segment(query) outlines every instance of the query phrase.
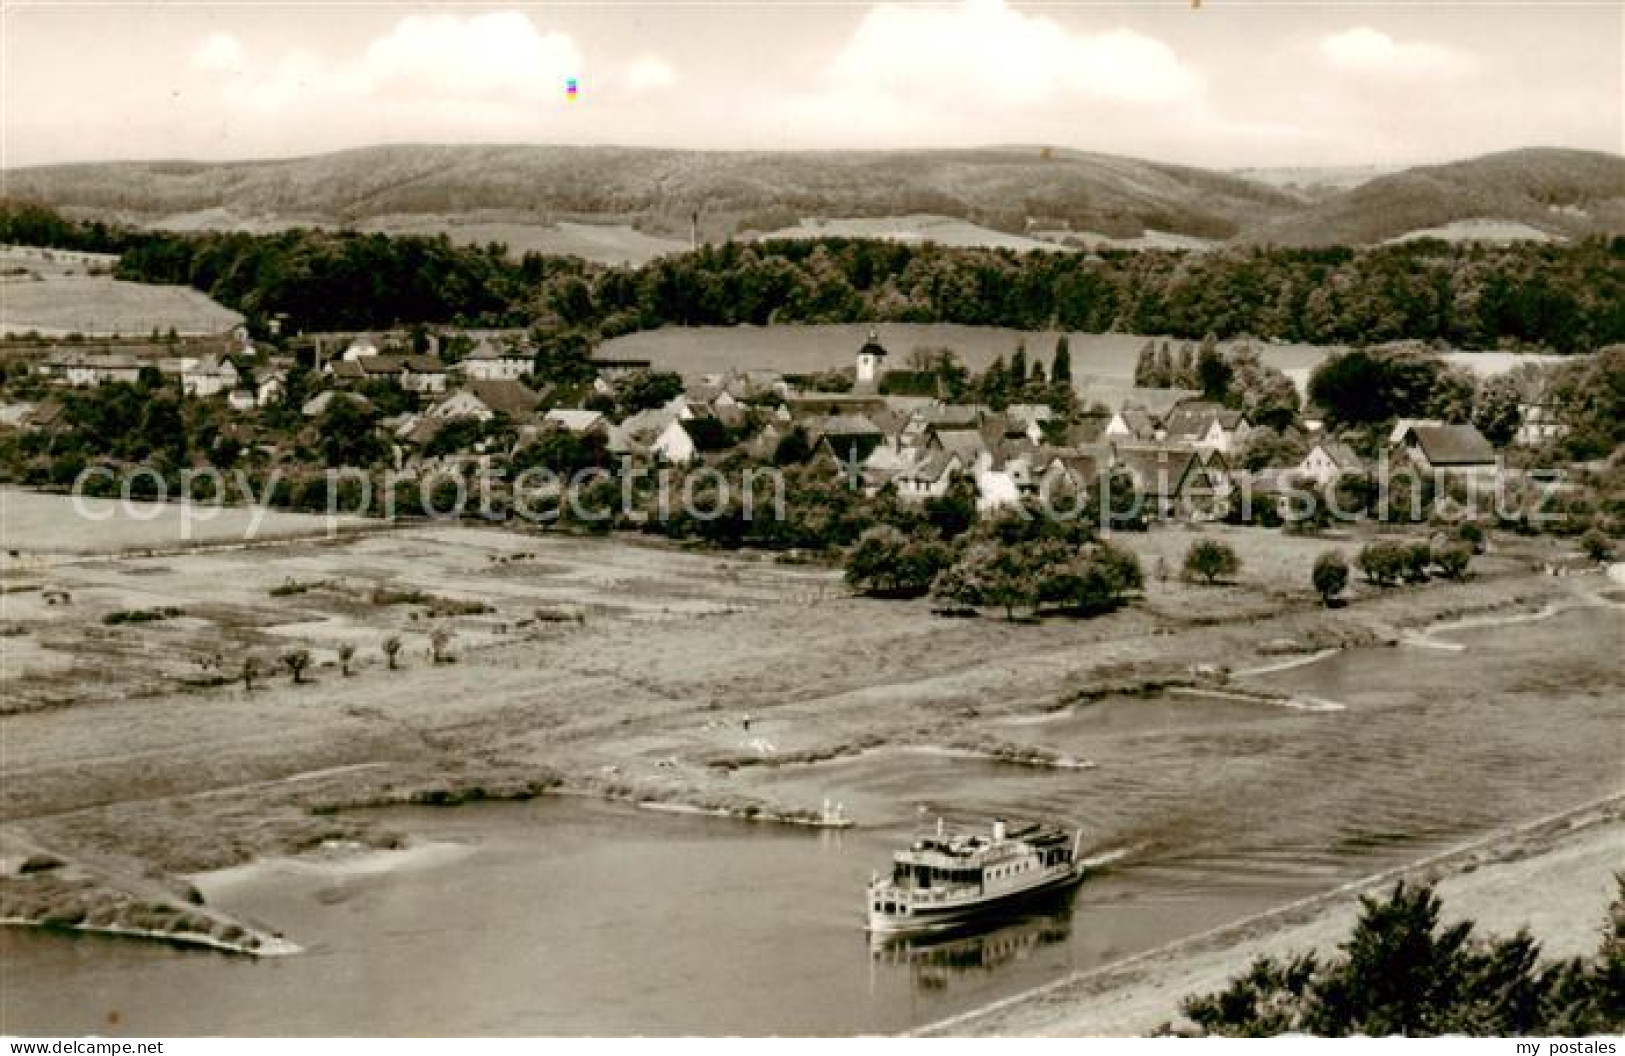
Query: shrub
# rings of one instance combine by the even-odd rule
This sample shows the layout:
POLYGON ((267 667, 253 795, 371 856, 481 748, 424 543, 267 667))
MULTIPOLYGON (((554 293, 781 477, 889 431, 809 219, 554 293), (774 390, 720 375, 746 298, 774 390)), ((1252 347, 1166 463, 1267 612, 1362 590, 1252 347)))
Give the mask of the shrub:
POLYGON ((280 656, 281 663, 290 671, 293 682, 297 684, 303 681, 303 672, 309 665, 311 661, 311 655, 308 649, 299 648, 287 651, 280 656))
POLYGON ((1204 539, 1194 542, 1187 551, 1183 563, 1183 569, 1187 577, 1201 577, 1210 585, 1220 578, 1234 575, 1240 568, 1240 559, 1231 547, 1217 540, 1204 539))
POLYGON ((1370 583, 1385 586, 1398 582, 1404 572, 1408 556, 1408 548, 1403 544, 1386 541, 1381 541, 1369 544, 1362 548, 1356 559, 1356 564, 1370 583))
POLYGON ((1419 541, 1410 544, 1404 548, 1404 557, 1402 569, 1403 577, 1408 584, 1427 581, 1429 568, 1434 562, 1434 549, 1428 542, 1419 541))
POLYGON ((163 607, 143 610, 121 610, 110 613, 103 617, 104 624, 111 625, 134 624, 160 621, 185 616, 184 610, 174 607, 163 607))
POLYGON ((35 853, 27 856, 18 868, 19 875, 26 875, 54 870, 61 867, 65 864, 63 860, 52 855, 43 853, 35 853))
POLYGON ((427 602, 429 615, 435 617, 481 615, 495 611, 490 605, 479 601, 468 601, 438 597, 430 597, 427 602))
POLYGON ((1475 521, 1464 521, 1457 527, 1456 538, 1460 541, 1469 545, 1475 554, 1482 554, 1485 549, 1486 536, 1483 527, 1475 521))
POLYGON ((865 531, 846 555, 845 579, 850 586, 864 593, 888 596, 918 596, 927 592, 936 576, 953 562, 953 554, 950 547, 924 533, 909 536, 891 526, 878 526, 865 531))
POLYGON ((1618 1032, 1625 1023, 1625 1001, 1621 1000, 1622 948, 1625 944, 1625 875, 1621 877, 1597 955, 1542 966, 1539 945, 1524 931, 1507 938, 1479 939, 1471 922, 1443 926, 1440 901, 1429 887, 1398 884, 1386 899, 1361 897, 1362 913, 1338 957, 1321 962, 1312 952, 1283 961, 1261 958, 1220 992, 1185 999, 1181 1009, 1210 1035, 1253 1037, 1299 1032, 1335 1037, 1358 1035, 1581 1036, 1618 1032))
POLYGON ((1350 571, 1347 561, 1339 551, 1331 550, 1320 554, 1312 569, 1312 581, 1314 588, 1327 606, 1346 588, 1350 571))
POLYGON ((1472 548, 1464 543, 1457 542, 1444 545, 1433 554, 1433 560, 1444 577, 1454 580, 1459 580, 1465 577, 1472 557, 1472 548))
POLYGON ((1584 533, 1578 541, 1581 552, 1594 561, 1601 562, 1609 560, 1613 554, 1613 543, 1603 532, 1596 528, 1591 528, 1584 533))
POLYGON ((424 592, 416 589, 400 590, 394 590, 380 586, 372 591, 370 598, 372 605, 382 607, 403 604, 426 604, 431 600, 430 596, 424 592))

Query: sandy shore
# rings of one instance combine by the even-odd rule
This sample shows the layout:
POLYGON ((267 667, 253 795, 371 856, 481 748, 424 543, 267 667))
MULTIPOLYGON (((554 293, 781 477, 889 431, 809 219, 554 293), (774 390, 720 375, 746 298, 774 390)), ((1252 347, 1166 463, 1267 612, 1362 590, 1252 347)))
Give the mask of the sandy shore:
POLYGON ((1307 900, 1153 950, 1114 965, 1075 975, 914 1032, 925 1036, 1143 1036, 1181 1018, 1177 1006, 1184 996, 1218 990, 1259 956, 1281 957, 1312 949, 1331 955, 1348 935, 1358 915, 1360 895, 1383 892, 1399 878, 1436 881, 1447 921, 1475 920, 1479 934, 1507 935, 1526 927, 1541 943, 1545 956, 1552 959, 1595 952, 1602 923, 1615 890, 1615 873, 1625 868, 1625 794, 1509 831, 1307 900))

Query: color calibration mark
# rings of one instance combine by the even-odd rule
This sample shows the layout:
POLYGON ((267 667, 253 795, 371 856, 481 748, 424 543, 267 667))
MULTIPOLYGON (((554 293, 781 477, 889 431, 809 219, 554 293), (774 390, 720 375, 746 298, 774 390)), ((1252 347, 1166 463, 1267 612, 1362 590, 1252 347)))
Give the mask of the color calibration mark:
POLYGON ((576 101, 579 96, 578 82, 577 78, 566 78, 566 95, 568 100, 572 102, 576 101))

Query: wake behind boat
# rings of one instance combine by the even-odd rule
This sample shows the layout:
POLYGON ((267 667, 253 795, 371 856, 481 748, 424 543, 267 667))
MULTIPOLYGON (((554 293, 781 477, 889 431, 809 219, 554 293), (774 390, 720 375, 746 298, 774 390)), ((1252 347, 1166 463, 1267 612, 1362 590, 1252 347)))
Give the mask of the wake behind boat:
POLYGON ((948 929, 990 917, 1031 896, 1057 890, 1080 881, 1084 872, 1078 861, 1082 832, 1047 824, 1029 823, 1011 827, 1003 819, 995 820, 990 833, 951 832, 939 818, 935 835, 915 841, 909 849, 895 852, 891 877, 873 876, 867 890, 868 931, 877 934, 895 934, 948 929))

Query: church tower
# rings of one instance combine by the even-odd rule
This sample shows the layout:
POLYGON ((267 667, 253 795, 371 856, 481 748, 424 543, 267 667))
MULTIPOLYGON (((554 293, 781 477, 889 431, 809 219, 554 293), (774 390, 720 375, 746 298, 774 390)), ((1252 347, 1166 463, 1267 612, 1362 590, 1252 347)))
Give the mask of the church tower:
POLYGON ((866 342, 857 353, 856 370, 856 383, 859 388, 872 392, 878 385, 879 378, 887 352, 879 343, 876 330, 871 328, 866 342))

